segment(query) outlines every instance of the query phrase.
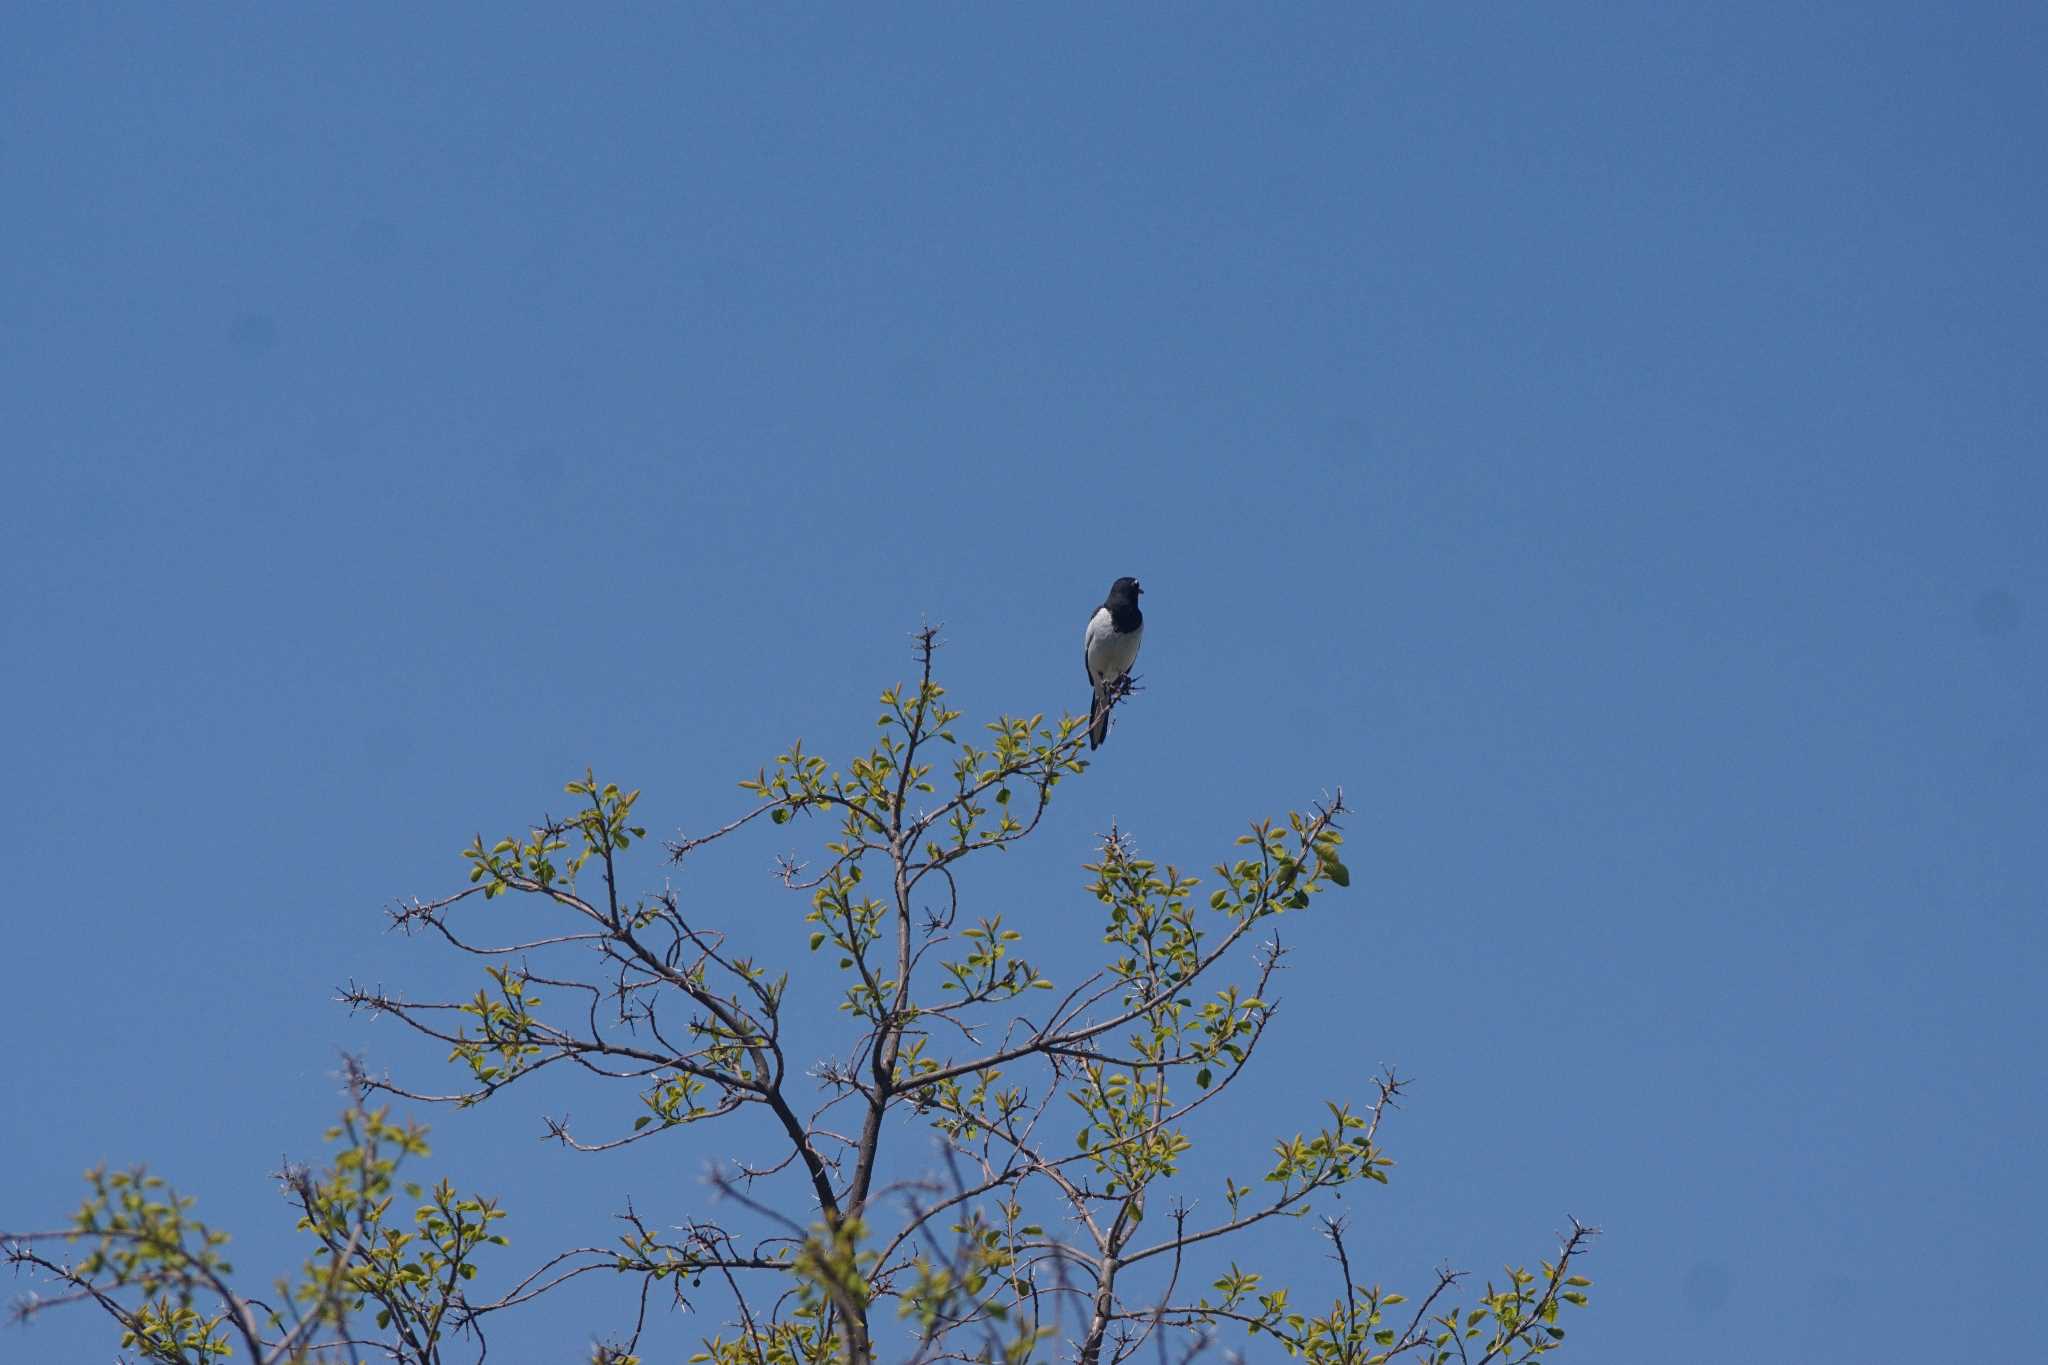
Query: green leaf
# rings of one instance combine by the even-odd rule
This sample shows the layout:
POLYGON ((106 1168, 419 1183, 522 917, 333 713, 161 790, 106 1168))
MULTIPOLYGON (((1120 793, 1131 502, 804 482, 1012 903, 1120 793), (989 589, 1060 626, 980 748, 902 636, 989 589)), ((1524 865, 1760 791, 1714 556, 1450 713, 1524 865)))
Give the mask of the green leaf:
POLYGON ((778 825, 787 823, 790 818, 790 811, 785 807, 778 807, 771 811, 771 821, 778 825))
POLYGON ((639 1131, 649 1124, 652 1120, 652 1115, 643 1115, 635 1118, 632 1126, 635 1131, 639 1131))
POLYGON ((1209 1067, 1204 1067, 1196 1073, 1195 1081, 1199 1088, 1207 1089, 1212 1079, 1212 1073, 1209 1067))
POLYGON ((1339 887, 1348 887, 1350 883, 1350 874, 1345 865, 1331 858, 1324 857, 1324 868, 1331 881, 1339 887))

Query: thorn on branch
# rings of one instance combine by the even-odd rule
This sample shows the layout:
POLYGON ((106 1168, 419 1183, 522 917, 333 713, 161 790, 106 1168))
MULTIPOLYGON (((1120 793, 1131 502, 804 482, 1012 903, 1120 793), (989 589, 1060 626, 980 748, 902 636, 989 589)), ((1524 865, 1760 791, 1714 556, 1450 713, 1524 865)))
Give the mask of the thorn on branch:
POLYGON ((1261 971, 1287 970, 1283 965, 1285 958, 1293 951, 1281 943, 1277 929, 1272 936, 1260 945, 1254 961, 1255 967, 1261 971))
POLYGON ((843 1089, 850 1087, 855 1083, 853 1075, 837 1060, 825 1059, 814 1064, 808 1074, 824 1084, 843 1089))
POLYGON ((310 1169, 306 1163, 282 1158, 280 1167, 273 1175, 283 1192, 297 1197, 303 1201, 309 1201, 314 1197, 310 1169))
POLYGON ((386 908, 387 916, 391 922, 387 929, 403 932, 409 936, 422 926, 433 927, 438 924, 435 908, 415 897, 408 902, 396 903, 386 908))
POLYGON ((395 1002, 383 994, 381 985, 373 990, 366 990, 351 979, 345 986, 337 988, 337 1001, 346 1004, 352 1014, 360 1010, 368 1010, 373 1020, 380 1014, 394 1011, 395 1002))

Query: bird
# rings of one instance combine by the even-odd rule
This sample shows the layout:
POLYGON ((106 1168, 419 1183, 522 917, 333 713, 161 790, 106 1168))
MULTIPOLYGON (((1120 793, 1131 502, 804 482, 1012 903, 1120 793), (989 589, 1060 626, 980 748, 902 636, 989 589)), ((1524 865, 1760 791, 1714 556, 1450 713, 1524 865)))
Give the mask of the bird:
POLYGON ((1137 658, 1142 640, 1143 619, 1138 600, 1144 589, 1134 577, 1116 578, 1106 598, 1089 619, 1084 632, 1084 665, 1091 687, 1089 718, 1090 749, 1099 748, 1107 737, 1111 704, 1137 658))

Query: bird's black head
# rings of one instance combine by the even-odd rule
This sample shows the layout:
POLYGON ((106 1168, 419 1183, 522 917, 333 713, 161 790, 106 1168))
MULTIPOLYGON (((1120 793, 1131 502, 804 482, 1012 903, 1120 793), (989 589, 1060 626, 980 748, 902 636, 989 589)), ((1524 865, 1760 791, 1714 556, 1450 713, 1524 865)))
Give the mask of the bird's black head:
POLYGON ((1108 602, 1112 604, 1121 603, 1135 604, 1138 597, 1144 592, 1137 579, 1125 576, 1114 581, 1108 595, 1108 602))

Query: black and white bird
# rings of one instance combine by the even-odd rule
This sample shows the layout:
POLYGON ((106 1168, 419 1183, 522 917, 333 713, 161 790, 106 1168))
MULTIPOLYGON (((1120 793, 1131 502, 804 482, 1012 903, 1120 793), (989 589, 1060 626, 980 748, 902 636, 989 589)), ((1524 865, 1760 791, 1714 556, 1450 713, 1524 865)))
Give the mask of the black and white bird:
POLYGON ((1092 614, 1084 633, 1084 663, 1091 686, 1089 738, 1091 749, 1098 748, 1106 740, 1111 704, 1139 654, 1143 630, 1143 618, 1137 602, 1143 590, 1136 579, 1122 576, 1112 584, 1105 602, 1092 614))

